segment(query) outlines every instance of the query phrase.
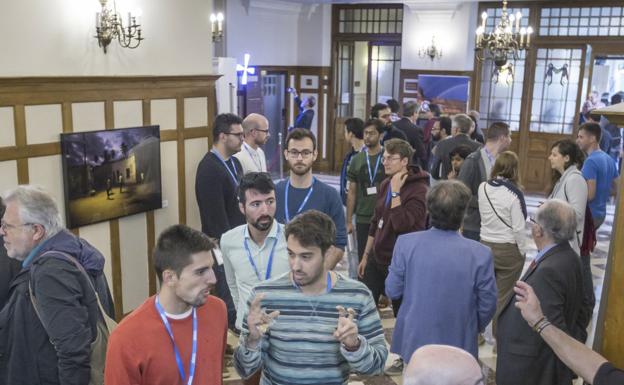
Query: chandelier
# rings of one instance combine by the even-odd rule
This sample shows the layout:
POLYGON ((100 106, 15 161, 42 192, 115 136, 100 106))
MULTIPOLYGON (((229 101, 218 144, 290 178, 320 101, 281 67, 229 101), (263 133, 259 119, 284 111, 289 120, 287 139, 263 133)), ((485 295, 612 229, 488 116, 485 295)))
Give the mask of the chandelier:
POLYGON ((423 58, 428 57, 433 61, 437 58, 439 60, 442 56, 442 52, 435 44, 435 36, 432 36, 432 40, 430 46, 419 49, 418 53, 419 57, 423 58))
POLYGON ((96 37, 98 40, 98 45, 103 48, 105 54, 107 51, 107 46, 116 38, 122 47, 132 49, 137 48, 143 39, 141 36, 141 25, 137 24, 136 17, 129 12, 126 25, 125 27, 121 15, 117 14, 115 2, 112 9, 107 7, 107 0, 99 0, 101 5, 101 11, 96 14, 96 37))
POLYGON ((497 72, 509 70, 513 73, 512 65, 509 60, 517 60, 519 57, 519 51, 529 49, 533 30, 530 26, 526 28, 520 26, 522 15, 519 11, 515 15, 508 13, 506 0, 504 0, 501 17, 498 23, 492 32, 485 33, 486 20, 488 16, 486 11, 481 14, 482 24, 476 29, 476 42, 475 46, 476 58, 481 62, 485 60, 492 60, 497 72))

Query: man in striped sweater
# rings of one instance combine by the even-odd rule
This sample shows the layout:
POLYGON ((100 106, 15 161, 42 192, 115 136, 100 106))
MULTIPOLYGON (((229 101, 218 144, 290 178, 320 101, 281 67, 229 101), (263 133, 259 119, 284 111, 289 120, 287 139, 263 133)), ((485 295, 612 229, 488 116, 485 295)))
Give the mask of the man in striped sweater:
POLYGON ((335 227, 330 217, 316 210, 309 210, 295 217, 285 228, 290 268, 290 272, 255 286, 249 298, 249 311, 243 322, 240 344, 234 355, 235 368, 242 377, 248 378, 262 368, 260 385, 309 384, 339 385, 346 384, 350 373, 354 372, 367 375, 381 374, 388 354, 380 319, 370 292, 363 284, 328 270, 323 263, 335 238, 335 227))

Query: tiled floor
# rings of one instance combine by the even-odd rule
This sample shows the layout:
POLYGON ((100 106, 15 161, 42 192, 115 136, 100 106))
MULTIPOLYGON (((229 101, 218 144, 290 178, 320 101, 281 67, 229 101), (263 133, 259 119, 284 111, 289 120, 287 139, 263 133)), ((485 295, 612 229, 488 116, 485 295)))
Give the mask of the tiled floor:
MULTIPOLYGON (((609 205, 607 209, 607 216, 597 235, 598 241, 595 251, 592 255, 591 261, 596 301, 593 319, 587 345, 591 346, 593 342, 594 328, 601 296, 604 276, 612 229, 614 212, 614 205, 609 205)), ((479 358, 482 363, 483 370, 488 380, 488 385, 494 384, 493 375, 495 370, 496 356, 492 349, 492 346, 486 343, 479 348, 479 358)), ((353 375, 349 384, 354 385, 389 385, 402 384, 400 376, 389 377, 385 375, 363 378, 353 375)), ((390 343, 395 321, 391 310, 389 308, 381 310, 382 322, 389 343, 390 343)), ((229 377, 223 382, 227 385, 243 384, 231 365, 228 365, 227 370, 229 377)), ((528 196, 526 198, 529 214, 533 214, 544 197, 528 196)), ((338 177, 325 175, 317 175, 318 179, 333 186, 338 188, 338 177)), ((528 254, 525 263, 525 268, 530 264, 537 251, 534 245, 532 250, 528 254)), ((337 269, 347 275, 348 269, 346 258, 337 269)), ((228 335, 228 342, 235 347, 238 340, 232 335, 228 335)), ((388 358, 387 365, 391 364, 397 356, 390 354, 388 358)), ((527 222, 527 233, 530 238, 530 226, 527 222)))

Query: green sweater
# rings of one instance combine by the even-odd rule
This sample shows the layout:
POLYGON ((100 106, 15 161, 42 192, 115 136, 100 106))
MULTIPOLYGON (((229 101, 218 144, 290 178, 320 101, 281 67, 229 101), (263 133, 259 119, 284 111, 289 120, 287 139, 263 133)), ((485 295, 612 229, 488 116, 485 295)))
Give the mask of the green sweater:
POLYGON ((356 183, 357 189, 355 210, 356 218, 356 223, 369 223, 373 215, 377 196, 367 194, 367 188, 371 187, 370 175, 375 175, 373 184, 378 190, 380 184, 386 177, 383 166, 381 163, 381 158, 383 154, 383 148, 377 155, 369 156, 366 151, 362 151, 353 156, 349 165, 347 172, 348 181, 356 183), (369 174, 368 164, 366 160, 367 155, 370 163, 370 169, 371 173, 369 174), (379 158, 379 163, 376 175, 375 172, 375 167, 379 158))

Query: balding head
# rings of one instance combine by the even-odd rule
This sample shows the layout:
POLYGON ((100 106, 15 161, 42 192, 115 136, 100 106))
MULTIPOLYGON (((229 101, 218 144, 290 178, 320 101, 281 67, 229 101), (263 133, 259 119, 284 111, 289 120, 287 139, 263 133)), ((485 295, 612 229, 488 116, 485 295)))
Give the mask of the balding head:
POLYGON ((562 200, 555 199, 548 200, 538 208, 535 221, 542 230, 541 235, 539 231, 533 231, 534 238, 541 236, 545 238, 545 242, 559 244, 567 241, 573 238, 576 233, 576 215, 574 210, 570 204, 562 200))
POLYGON ((406 369, 404 374, 403 385, 483 385, 481 369, 475 358, 464 350, 455 347, 444 345, 427 345, 420 348, 414 352, 406 369))
POLYGON ((260 114, 254 113, 250 113, 243 121, 242 126, 244 131, 245 137, 246 142, 253 147, 264 145, 270 135, 268 133, 269 122, 268 122, 267 118, 260 114))

